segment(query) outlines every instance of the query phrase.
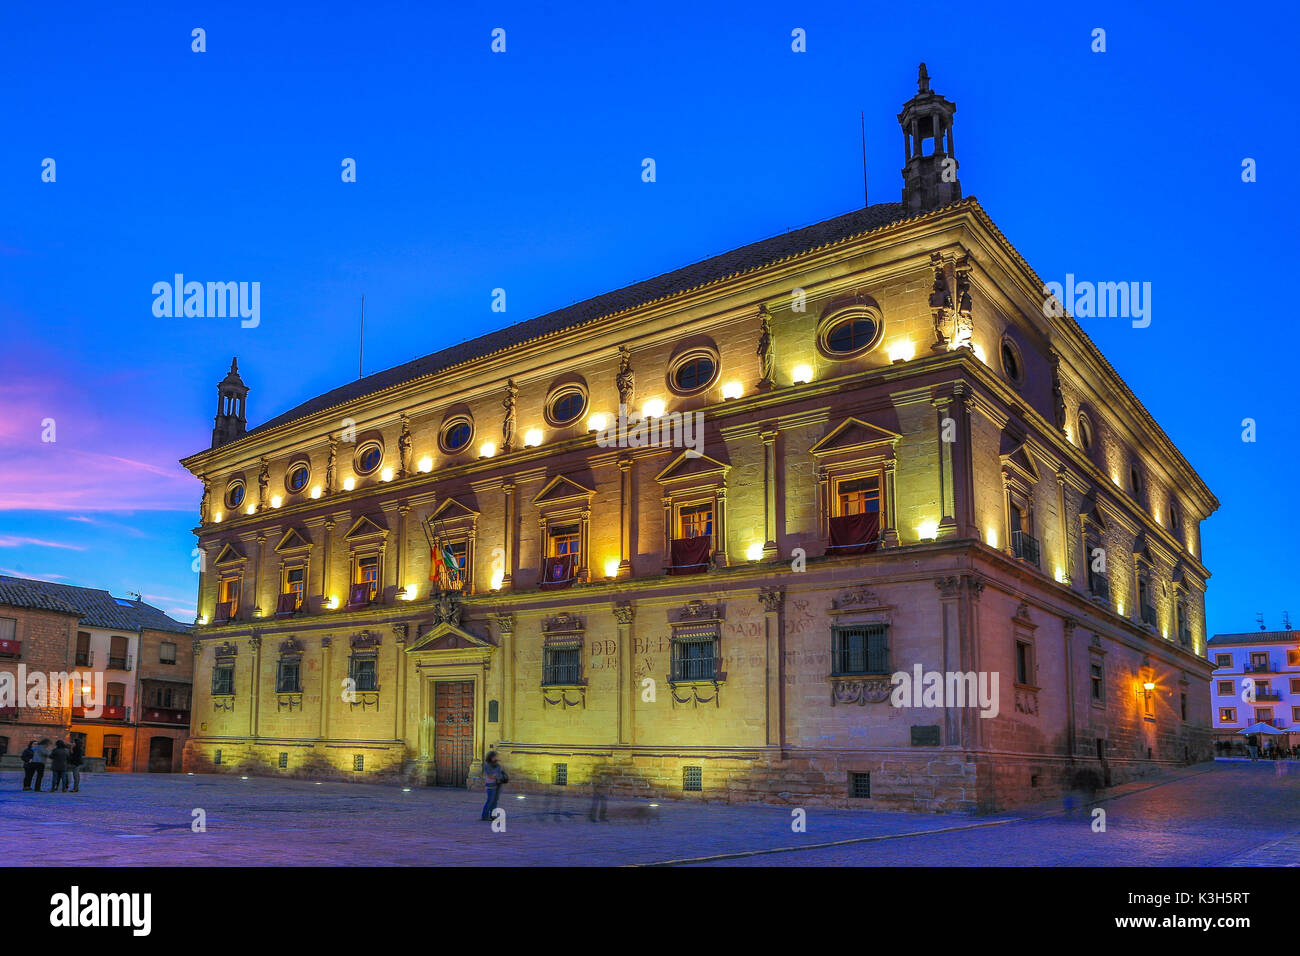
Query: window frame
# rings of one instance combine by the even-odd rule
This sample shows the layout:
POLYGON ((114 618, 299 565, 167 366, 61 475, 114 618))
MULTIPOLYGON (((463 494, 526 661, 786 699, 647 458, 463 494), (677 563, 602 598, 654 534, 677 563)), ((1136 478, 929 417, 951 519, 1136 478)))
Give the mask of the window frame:
POLYGON ((849 677, 877 677, 888 676, 892 673, 889 623, 880 621, 836 623, 831 625, 832 678, 849 677), (846 669, 841 666, 849 655, 844 645, 844 637, 851 632, 863 632, 862 658, 863 670, 846 669), (873 657, 881 665, 879 669, 872 669, 873 657), (873 643, 877 645, 873 652, 873 643))
POLYGON ((698 395, 716 385, 721 375, 721 363, 719 354, 715 348, 704 346, 697 346, 685 350, 670 361, 666 376, 666 384, 671 393, 678 396, 698 395), (691 386, 683 386, 678 381, 679 374, 686 366, 702 360, 710 363, 712 367, 710 375, 706 379, 691 386))
POLYGON ((312 473, 310 459, 300 458, 293 461, 286 470, 284 476, 284 484, 286 492, 291 495, 309 493, 312 473), (302 487, 295 489, 292 485, 292 476, 300 468, 305 470, 305 477, 302 487))
POLYGON ((846 361, 862 357, 874 351, 883 340, 885 331, 885 319, 879 306, 872 301, 845 304, 828 309, 819 321, 816 338, 818 352, 824 357, 833 361, 846 361), (830 339, 835 331, 846 324, 866 320, 874 325, 874 333, 865 344, 843 351, 832 349, 830 339))
POLYGON ((235 663, 231 661, 218 661, 213 664, 211 679, 211 696, 216 697, 235 697, 235 663), (228 672, 228 677, 219 681, 218 676, 222 672, 228 672))
POLYGON ((440 450, 449 455, 459 454, 472 448, 475 434, 474 420, 469 414, 457 414, 449 417, 441 424, 438 434, 438 443, 440 450), (452 447, 447 440, 451 430, 463 424, 468 430, 464 443, 458 446, 452 447))

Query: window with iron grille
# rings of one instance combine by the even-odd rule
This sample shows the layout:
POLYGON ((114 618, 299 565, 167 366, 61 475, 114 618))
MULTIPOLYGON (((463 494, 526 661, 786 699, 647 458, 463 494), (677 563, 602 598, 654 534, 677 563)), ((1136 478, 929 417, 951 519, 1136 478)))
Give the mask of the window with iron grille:
POLYGON ((300 678, 301 659, 295 656, 282 658, 277 662, 277 672, 276 687, 277 693, 296 693, 301 691, 300 678))
POLYGON ((377 660, 373 654, 361 655, 354 655, 349 659, 349 676, 353 682, 352 686, 355 691, 361 692, 378 690, 377 675, 377 660))
POLYGON ((832 627, 833 649, 833 672, 834 676, 851 675, 891 674, 887 641, 888 625, 881 623, 861 625, 832 627))
POLYGON ((554 763, 553 770, 552 781, 554 785, 567 786, 567 763, 554 763))
POLYGON ((573 685, 582 683, 582 644, 576 642, 551 644, 544 646, 543 677, 543 685, 573 685))
POLYGON ((279 768, 283 769, 287 768, 288 762, 288 752, 279 752, 279 760, 278 764, 279 768))
POLYGON ((702 791, 702 768, 698 766, 687 766, 683 768, 683 790, 697 792, 702 791))
POLYGON ((671 655, 671 681, 710 681, 716 679, 718 675, 719 654, 717 634, 713 633, 673 637, 671 655))
POLYGON ((849 772, 849 797, 853 799, 867 799, 871 797, 870 784, 870 772, 849 772))
POLYGON ((219 664, 213 667, 212 678, 212 695, 234 695, 234 664, 219 664))
POLYGON ((1097 663, 1090 664, 1091 696, 1093 701, 1100 702, 1104 700, 1104 674, 1102 665, 1097 663))
POLYGON ((113 734, 105 734, 103 740, 103 756, 106 766, 115 767, 119 765, 122 740, 121 735, 113 734))
POLYGON ((213 761, 214 765, 218 765, 222 764, 223 756, 223 752, 221 749, 217 749, 214 754, 214 758, 213 761))
POLYGON ((353 770, 359 772, 364 770, 364 754, 355 754, 353 760, 353 770))

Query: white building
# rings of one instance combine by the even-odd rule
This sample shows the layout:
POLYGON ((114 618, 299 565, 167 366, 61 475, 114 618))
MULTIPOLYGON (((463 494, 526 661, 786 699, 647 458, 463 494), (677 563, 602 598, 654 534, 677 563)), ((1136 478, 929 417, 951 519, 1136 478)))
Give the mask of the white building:
POLYGON ((1286 738, 1278 737, 1277 741, 1294 746, 1300 741, 1300 631, 1288 630, 1215 635, 1208 640, 1208 655, 1215 665, 1211 685, 1211 707, 1215 741, 1245 740, 1237 731, 1259 721, 1289 732, 1286 738))

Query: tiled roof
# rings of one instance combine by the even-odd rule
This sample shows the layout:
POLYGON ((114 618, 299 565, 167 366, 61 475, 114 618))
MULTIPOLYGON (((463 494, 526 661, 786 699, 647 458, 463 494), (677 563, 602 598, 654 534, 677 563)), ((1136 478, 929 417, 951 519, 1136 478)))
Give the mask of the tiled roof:
POLYGON ((143 602, 114 598, 108 591, 0 575, 0 602, 25 607, 44 607, 49 610, 69 611, 80 614, 83 625, 110 630, 136 631, 140 628, 178 633, 190 633, 191 627, 178 622, 159 609, 143 602), (43 601, 47 604, 35 604, 30 601, 43 601), (20 601, 8 600, 11 595, 20 601))
POLYGON ((1210 637, 1207 643, 1211 645, 1285 644, 1295 644, 1300 645, 1300 631, 1260 631, 1231 634, 1218 634, 1210 637))
POLYGON ((26 579, 0 577, 0 605, 23 608, 27 608, 66 613, 81 614, 79 610, 63 600, 40 590, 27 587, 30 582, 26 579))
POLYGON ((250 430, 248 434, 256 434, 352 400, 516 346, 545 335, 563 331, 626 310, 728 278, 901 221, 907 216, 902 203, 879 203, 793 231, 750 244, 688 266, 502 329, 341 386, 306 402, 250 430))

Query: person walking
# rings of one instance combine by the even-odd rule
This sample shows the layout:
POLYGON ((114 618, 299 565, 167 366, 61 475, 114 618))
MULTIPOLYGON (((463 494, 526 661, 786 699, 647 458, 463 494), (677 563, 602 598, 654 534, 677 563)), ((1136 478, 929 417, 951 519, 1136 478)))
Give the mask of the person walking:
POLYGON ((32 778, 35 771, 34 762, 34 750, 37 740, 31 740, 25 749, 21 752, 21 757, 23 765, 23 776, 22 791, 31 791, 32 778))
POLYGON ((80 788, 80 768, 83 762, 84 754, 84 743, 80 737, 75 737, 68 758, 68 766, 72 781, 71 792, 78 792, 80 788))
POLYGON ((508 775, 499 760, 495 751, 489 751, 484 761, 483 768, 483 775, 487 797, 481 815, 481 820, 488 821, 492 819, 492 813, 497 807, 501 787, 508 782, 508 775))
POLYGON ((52 778, 50 792, 66 791, 68 787, 67 772, 67 763, 69 751, 65 742, 61 739, 56 742, 51 755, 51 762, 52 778))
POLYGON ((42 784, 45 768, 45 762, 49 754, 50 739, 42 738, 33 749, 32 767, 34 776, 32 788, 34 792, 41 792, 42 784))

